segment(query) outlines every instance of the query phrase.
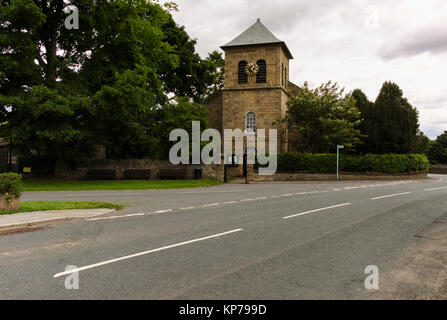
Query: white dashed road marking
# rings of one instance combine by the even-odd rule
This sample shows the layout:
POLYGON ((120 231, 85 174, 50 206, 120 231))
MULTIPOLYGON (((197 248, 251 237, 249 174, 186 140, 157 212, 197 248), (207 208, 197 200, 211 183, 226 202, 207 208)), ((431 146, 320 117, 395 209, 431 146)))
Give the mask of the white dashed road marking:
POLYGON ((213 204, 208 204, 201 206, 204 207, 208 207, 217 206, 221 204, 219 203, 211 203, 213 204))
POLYGON ((447 189, 447 185, 446 187, 442 187, 436 188, 427 189, 424 191, 433 191, 438 190, 447 189))
POLYGON ((283 219, 288 219, 296 217, 305 215, 316 212, 327 210, 340 207, 351 205, 351 203, 343 203, 345 204, 341 204, 328 207, 317 209, 300 213, 298 214, 291 215, 289 216, 283 217, 283 219))
MULTIPOLYGON (((141 213, 125 215, 108 217, 87 219, 87 221, 110 220, 116 219, 151 215, 156 214, 164 213, 168 213, 177 210, 183 210, 181 211, 196 209, 212 207, 218 206, 238 203, 243 202, 250 202, 262 200, 283 198, 286 197, 290 197, 296 195, 304 195, 322 193, 326 193, 332 191, 339 191, 371 187, 390 186, 406 184, 415 182, 401 181, 403 182, 398 182, 390 183, 366 185, 348 186, 341 188, 337 188, 326 190, 321 190, 305 192, 298 192, 294 194, 287 194, 264 197, 246 199, 229 201, 224 202, 220 203, 215 203, 207 204, 196 206, 184 207, 177 209, 173 209, 161 210, 153 212, 145 213, 141 213)), ((222 192, 222 193, 229 192, 240 192, 251 191, 247 189, 242 190, 215 191, 187 192, 178 192, 181 193, 213 193, 222 192)), ((389 195, 373 198, 370 200, 377 200, 392 197, 409 194, 412 192, 402 193, 389 195)), ((435 188, 431 189, 427 189, 424 191, 432 191, 436 190, 447 189, 447 185, 446 187, 435 188)), ((139 195, 137 194, 126 194, 129 195, 139 195)))
POLYGON ((177 194, 195 194, 212 193, 230 193, 247 192, 251 190, 245 189, 241 190, 228 190, 210 191, 197 191, 181 192, 177 192, 177 194))
POLYGON ((225 232, 204 237, 175 244, 162 247, 130 255, 97 263, 85 266, 67 271, 55 274, 52 278, 56 278, 70 274, 94 268, 113 263, 134 258, 137 257, 165 250, 193 243, 210 239, 219 237, 233 233, 243 231, 243 229, 237 229, 225 232))
POLYGON ((406 193, 401 193, 397 194, 387 195, 379 197, 371 198, 371 200, 377 200, 387 198, 394 197, 398 196, 411 194, 411 192, 404 192, 406 193))
POLYGON ((160 213, 165 213, 174 211, 171 209, 166 209, 168 210, 161 210, 153 212, 155 214, 160 213))

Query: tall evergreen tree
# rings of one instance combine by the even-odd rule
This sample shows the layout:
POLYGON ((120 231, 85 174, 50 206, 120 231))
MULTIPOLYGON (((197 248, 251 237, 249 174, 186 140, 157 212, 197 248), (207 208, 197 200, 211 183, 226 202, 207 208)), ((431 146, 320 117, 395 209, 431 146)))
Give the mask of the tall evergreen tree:
POLYGON ((361 122, 357 128, 365 135, 363 139, 364 143, 358 146, 357 151, 361 153, 366 153, 370 152, 373 141, 377 141, 377 128, 373 125, 371 120, 374 115, 373 112, 373 104, 367 97, 364 92, 360 89, 356 89, 352 92, 352 96, 356 101, 356 108, 360 111, 361 115, 361 122))
POLYGON ((376 126, 379 128, 379 137, 378 144, 372 146, 377 148, 377 153, 410 153, 415 139, 419 129, 418 114, 417 109, 413 107, 403 95, 402 91, 397 84, 390 82, 385 82, 382 87, 380 92, 374 104, 373 112, 376 126))
POLYGON ((403 97, 403 93, 397 84, 390 82, 385 82, 382 87, 376 101, 373 103, 369 101, 364 93, 359 89, 354 90, 353 97, 357 100, 356 105, 362 113, 362 122, 359 129, 367 136, 364 144, 360 147, 360 151, 364 153, 408 153, 415 152, 424 147, 419 144, 424 142, 417 136, 420 135, 417 109, 410 104, 407 99, 403 97))

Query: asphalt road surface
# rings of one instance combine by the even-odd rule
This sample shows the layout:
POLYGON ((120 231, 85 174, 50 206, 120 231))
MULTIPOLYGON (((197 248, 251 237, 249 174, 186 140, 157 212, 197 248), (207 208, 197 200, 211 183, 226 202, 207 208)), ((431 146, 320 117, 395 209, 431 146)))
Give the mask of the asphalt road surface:
MULTIPOLYGON (((416 243, 418 234, 447 214, 447 176, 431 175, 428 180, 408 181, 267 183, 246 185, 232 184, 196 189, 135 191, 28 192, 23 194, 23 200, 89 200, 127 203, 126 209, 93 219, 56 223, 42 230, 0 236, 0 299, 353 299, 370 297, 370 292, 364 287, 366 266, 377 266, 380 275, 389 273, 398 257, 416 243), (72 276, 79 276, 79 289, 67 290, 66 283, 75 283, 72 276), (75 270, 66 271, 67 266, 74 266, 75 270)), ((386 288, 387 283, 380 282, 381 288, 386 288)))

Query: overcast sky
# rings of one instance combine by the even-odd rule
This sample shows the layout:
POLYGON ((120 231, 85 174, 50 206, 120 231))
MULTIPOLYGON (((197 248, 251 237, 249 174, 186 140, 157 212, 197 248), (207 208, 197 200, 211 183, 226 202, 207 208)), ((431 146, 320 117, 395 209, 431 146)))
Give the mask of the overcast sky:
POLYGON ((398 84, 412 105, 417 107, 420 112, 421 129, 431 138, 435 138, 447 128, 447 0, 395 0, 391 1, 347 0, 314 0, 310 1, 296 0, 175 0, 179 5, 179 12, 173 13, 177 23, 184 26, 191 37, 197 39, 197 49, 203 57, 230 41, 254 23, 258 17, 280 39, 286 42, 294 57, 290 66, 290 80, 300 86, 306 80, 313 87, 329 80, 335 81, 350 91, 356 88, 362 89, 370 100, 375 100, 384 81, 390 80, 398 84))

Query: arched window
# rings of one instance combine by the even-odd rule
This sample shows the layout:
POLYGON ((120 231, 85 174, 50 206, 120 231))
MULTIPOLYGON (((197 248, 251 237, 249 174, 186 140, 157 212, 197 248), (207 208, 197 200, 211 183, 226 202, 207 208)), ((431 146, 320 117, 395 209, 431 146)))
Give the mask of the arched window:
POLYGON ((259 68, 258 74, 256 76, 256 82, 259 83, 266 83, 267 70, 266 61, 264 60, 259 60, 257 63, 257 64, 259 68))
POLYGON ((284 78, 284 87, 287 88, 288 80, 287 71, 287 67, 285 67, 285 71, 284 76, 285 80, 284 78))
POLYGON ((238 84, 244 84, 248 83, 248 77, 246 73, 245 69, 247 65, 247 62, 245 61, 240 61, 238 67, 238 84))
POLYGON ((246 115, 246 132, 251 133, 256 133, 256 117, 255 113, 251 112, 248 112, 246 115))

